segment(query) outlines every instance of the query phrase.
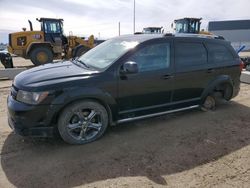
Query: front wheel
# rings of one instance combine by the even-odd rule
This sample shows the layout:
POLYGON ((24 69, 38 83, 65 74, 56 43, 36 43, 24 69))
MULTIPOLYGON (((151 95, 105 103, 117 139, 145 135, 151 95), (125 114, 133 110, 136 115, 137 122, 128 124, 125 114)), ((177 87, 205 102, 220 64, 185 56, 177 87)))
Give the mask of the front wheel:
POLYGON ((30 53, 30 58, 33 64, 37 66, 40 65, 52 62, 53 60, 53 55, 52 51, 48 48, 43 46, 39 47, 35 47, 30 53))
POLYGON ((75 50, 74 57, 75 59, 75 57, 79 57, 85 53, 89 50, 91 49, 85 46, 81 46, 75 49, 73 50, 75 50))
POLYGON ((65 108, 61 114, 59 118, 58 125, 58 129, 60 134, 64 141, 70 144, 83 144, 95 141, 103 135, 108 125, 108 114, 106 110, 103 106, 96 102, 92 101, 80 101, 82 102, 77 102, 65 108))

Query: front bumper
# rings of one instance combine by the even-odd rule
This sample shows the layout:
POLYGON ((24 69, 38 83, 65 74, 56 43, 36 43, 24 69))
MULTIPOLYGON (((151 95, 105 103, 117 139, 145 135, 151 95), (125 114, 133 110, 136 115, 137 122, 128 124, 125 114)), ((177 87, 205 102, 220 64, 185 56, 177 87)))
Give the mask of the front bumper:
POLYGON ((28 105, 17 101, 10 95, 9 95, 7 100, 8 108, 8 122, 10 127, 18 134, 23 136, 42 137, 49 137, 53 136, 55 131, 55 127, 52 122, 52 120, 59 107, 57 104, 57 106, 49 105, 28 105))

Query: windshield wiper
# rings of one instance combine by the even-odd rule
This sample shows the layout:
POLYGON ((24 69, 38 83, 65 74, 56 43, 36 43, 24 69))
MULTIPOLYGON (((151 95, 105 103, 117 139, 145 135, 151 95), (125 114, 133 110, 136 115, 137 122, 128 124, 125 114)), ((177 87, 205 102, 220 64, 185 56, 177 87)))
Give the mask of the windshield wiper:
POLYGON ((82 64, 87 68, 90 68, 88 65, 81 60, 78 59, 80 58, 75 58, 77 59, 72 60, 78 62, 82 64))

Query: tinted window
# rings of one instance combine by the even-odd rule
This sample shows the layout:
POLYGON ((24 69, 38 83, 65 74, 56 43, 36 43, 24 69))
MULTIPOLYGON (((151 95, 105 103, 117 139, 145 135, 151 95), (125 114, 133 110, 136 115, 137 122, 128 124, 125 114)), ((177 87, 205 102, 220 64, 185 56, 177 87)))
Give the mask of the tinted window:
POLYGON ((193 66, 198 65, 205 64, 207 61, 207 52, 203 44, 201 43, 188 43, 180 42, 175 45, 175 60, 177 67, 193 66))
POLYGON ((158 44, 153 44, 146 46, 143 48, 138 50, 130 59, 130 61, 133 61, 137 63, 139 68, 139 72, 143 72, 157 70, 168 68, 170 65, 170 44, 168 43, 160 43, 158 44))
POLYGON ((219 62, 231 60, 233 59, 233 55, 231 53, 225 46, 218 44, 214 44, 208 43, 207 46, 210 56, 212 62, 219 62))
POLYGON ((60 33, 60 23, 59 22, 47 21, 44 23, 45 33, 60 33))

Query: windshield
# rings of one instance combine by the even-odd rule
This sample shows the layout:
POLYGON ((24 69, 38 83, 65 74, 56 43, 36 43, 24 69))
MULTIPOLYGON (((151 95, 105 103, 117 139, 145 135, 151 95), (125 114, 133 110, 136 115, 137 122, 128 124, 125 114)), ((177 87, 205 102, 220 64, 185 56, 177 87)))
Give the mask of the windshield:
POLYGON ((154 34, 152 33, 159 34, 161 33, 161 28, 144 28, 143 31, 143 33, 148 34, 152 34, 150 33, 154 34))
POLYGON ((179 33, 188 33, 188 22, 186 21, 177 21, 176 24, 176 32, 179 33))
POLYGON ((100 69, 106 68, 130 49, 134 48, 140 42, 136 41, 132 41, 116 38, 115 39, 111 39, 104 42, 89 51, 81 56, 79 59, 81 61, 88 66, 100 69))
POLYGON ((199 33, 199 21, 195 20, 189 20, 191 21, 185 20, 180 20, 176 22, 176 32, 179 33, 199 33))

